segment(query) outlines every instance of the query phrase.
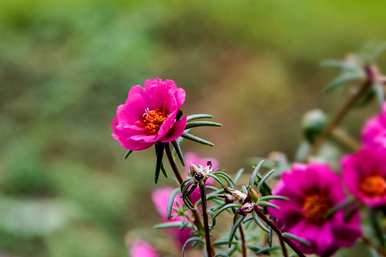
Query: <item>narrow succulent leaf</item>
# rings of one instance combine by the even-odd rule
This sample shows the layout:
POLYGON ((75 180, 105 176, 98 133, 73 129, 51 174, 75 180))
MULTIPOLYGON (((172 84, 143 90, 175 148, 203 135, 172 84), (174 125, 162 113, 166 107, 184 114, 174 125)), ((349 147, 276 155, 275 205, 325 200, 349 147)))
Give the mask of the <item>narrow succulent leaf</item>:
POLYGON ((381 257, 379 253, 378 253, 376 249, 372 248, 370 249, 369 250, 369 251, 371 255, 371 257, 381 257))
POLYGON ((385 92, 384 85, 377 83, 373 85, 373 88, 375 92, 376 97, 378 104, 379 105, 381 110, 382 110, 384 102, 385 102, 385 92))
POLYGON ((213 214, 212 219, 214 219, 220 214, 226 210, 230 208, 239 208, 242 206, 238 203, 229 203, 231 204, 226 204, 220 208, 213 214))
POLYGON ((259 200, 263 201, 278 200, 288 200, 288 197, 277 195, 269 195, 265 196, 262 196, 259 200))
POLYGON ((338 204, 332 208, 328 210, 326 214, 326 218, 330 218, 331 217, 337 212, 341 210, 345 209, 352 204, 353 204, 354 200, 353 198, 349 197, 342 202, 338 204))
POLYGON ((154 180, 157 185, 158 181, 161 169, 163 157, 164 151, 164 144, 160 143, 155 145, 156 159, 156 164, 154 180))
POLYGON ((186 132, 181 136, 184 138, 198 143, 210 146, 214 146, 215 145, 211 142, 207 140, 202 138, 186 132))
POLYGON ((185 242, 182 247, 181 252, 182 250, 182 255, 183 257, 185 256, 185 252, 186 248, 190 245, 194 245, 196 242, 197 244, 197 242, 202 244, 203 242, 201 238, 196 236, 195 236, 193 237, 192 237, 185 241, 185 242))
POLYGON ((124 155, 124 159, 127 159, 133 152, 134 151, 131 150, 127 151, 124 155))
POLYGON ((168 200, 167 211, 167 218, 170 219, 171 217, 173 206, 175 199, 178 193, 180 193, 180 188, 175 188, 171 193, 168 200))
POLYGON ((177 113, 176 118, 177 121, 181 119, 183 115, 183 111, 181 110, 180 109, 177 113))
POLYGON ((379 210, 374 209, 370 209, 369 212, 370 224, 373 231, 373 233, 376 237, 379 243, 383 248, 385 244, 385 237, 384 239, 383 231, 381 223, 381 219, 379 214, 379 210))
POLYGON ((182 150, 179 143, 177 141, 173 141, 172 143, 172 147, 173 146, 180 161, 183 167, 184 165, 185 167, 185 164, 182 150))
POLYGON ((163 162, 161 162, 161 168, 160 166, 161 171, 165 178, 169 177, 168 176, 165 168, 163 164, 163 162))
POLYGON ((267 241, 269 246, 272 247, 273 239, 273 231, 271 227, 269 227, 269 231, 267 235, 267 241))
POLYGON ((266 201, 258 201, 258 205, 261 206, 266 207, 270 207, 276 209, 280 209, 279 206, 276 205, 266 201))
POLYGON ((227 182, 230 187, 234 187, 235 183, 234 185, 233 179, 226 173, 221 171, 219 172, 215 172, 211 173, 214 174, 222 178, 227 182))
POLYGON ((188 115, 187 117, 187 121, 190 121, 200 119, 213 118, 213 115, 207 114, 191 114, 193 115, 188 115))
POLYGON ((187 123, 185 129, 189 129, 197 127, 209 126, 214 127, 222 127, 222 124, 217 122, 207 121, 192 121, 187 123))
POLYGON ((361 73, 353 72, 346 72, 344 73, 343 73, 337 77, 324 88, 323 91, 328 92, 335 90, 340 87, 344 85, 345 85, 346 82, 358 80, 358 79, 362 78, 362 74, 361 73))
POLYGON ((154 228, 157 229, 161 229, 178 228, 191 227, 191 224, 187 222, 181 221, 170 221, 172 222, 167 222, 155 225, 154 228))
POLYGON ((262 189, 263 184, 267 183, 266 182, 275 171, 276 170, 272 169, 266 173, 260 180, 257 185, 257 190, 260 191, 261 187, 262 189))
POLYGON ((239 215, 234 222, 229 235, 228 244, 229 248, 232 244, 232 241, 238 228, 241 224, 245 218, 245 216, 239 215))
POLYGON ((270 247, 266 247, 261 249, 260 251, 256 252, 256 255, 259 255, 270 254, 270 253, 275 251, 279 249, 279 247, 277 246, 272 246, 270 247))
POLYGON ((225 253, 216 253, 215 257, 229 257, 229 254, 225 253))
POLYGON ((282 232, 282 236, 289 239, 294 240, 300 243, 305 246, 310 246, 310 242, 307 240, 303 238, 298 236, 291 233, 284 232, 283 234, 282 232))
POLYGON ((214 174, 208 174, 208 177, 210 177, 217 181, 221 186, 226 187, 226 185, 225 185, 223 180, 216 175, 214 174))
POLYGON ((258 175, 259 171, 262 166, 264 162, 264 160, 261 160, 256 166, 253 171, 249 179, 249 185, 252 186, 253 186, 256 180, 256 178, 258 175))
POLYGON ((237 183, 240 179, 244 172, 244 169, 242 168, 238 170, 234 179, 235 180, 233 180, 236 185, 237 183))
MULTIPOLYGON (((216 246, 219 246, 228 245, 228 239, 222 238, 224 239, 219 239, 214 242, 215 247, 216 246)), ((237 243, 238 242, 234 242, 233 240, 232 244, 236 245, 237 243)))
POLYGON ((252 215, 254 219, 256 224, 263 230, 267 233, 269 233, 269 227, 263 223, 261 219, 260 219, 256 213, 257 212, 253 212, 252 215))

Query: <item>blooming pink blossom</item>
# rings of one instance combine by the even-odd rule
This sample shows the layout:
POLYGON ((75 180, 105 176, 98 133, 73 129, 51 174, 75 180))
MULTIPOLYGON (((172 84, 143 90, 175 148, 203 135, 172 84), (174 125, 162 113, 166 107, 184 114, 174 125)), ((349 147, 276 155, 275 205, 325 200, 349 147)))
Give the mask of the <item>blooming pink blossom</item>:
POLYGON ((128 96, 125 102, 117 107, 116 114, 112 122, 112 137, 116 140, 126 149, 136 151, 145 149, 151 146, 157 142, 162 142, 166 143, 176 140, 183 133, 186 123, 186 116, 178 117, 178 113, 185 100, 185 91, 181 88, 177 87, 176 83, 172 80, 163 80, 156 78, 154 79, 145 80, 144 87, 137 85, 133 86, 128 92, 128 96))
MULTIPOLYGON (((172 217, 168 219, 167 214, 167 207, 169 198, 171 193, 173 189, 169 187, 164 187, 156 189, 152 192, 152 199, 153 203, 163 222, 172 221, 186 221, 187 217, 179 216, 177 210, 181 209, 183 205, 183 201, 181 195, 177 195, 173 204, 172 217)), ((173 238, 176 242, 179 247, 182 247, 186 240, 190 238, 191 232, 191 228, 184 228, 182 229, 169 229, 168 231, 173 238)))
POLYGON ((335 251, 341 247, 350 247, 361 234, 359 213, 355 213, 348 221, 344 220, 344 210, 338 211, 330 217, 325 217, 329 209, 344 201, 345 197, 341 184, 340 178, 326 165, 318 163, 312 163, 307 165, 303 164, 295 164, 288 170, 283 173, 281 179, 272 191, 276 195, 286 196, 289 200, 276 200, 272 202, 281 208, 279 209, 269 208, 269 213, 277 219, 278 223, 284 231, 294 234, 308 241, 309 245, 305 245, 298 242, 295 242, 301 250, 308 254, 315 253, 320 256, 326 257, 332 255, 335 251))
POLYGON ((362 142, 367 146, 374 148, 378 148, 378 147, 386 149, 386 102, 383 106, 382 112, 378 115, 370 118, 366 123, 362 130, 362 142))
POLYGON ((130 250, 130 257, 159 257, 158 253, 156 251, 148 242, 141 240, 136 240, 132 245, 131 249, 130 250))
POLYGON ((353 154, 345 156, 342 161, 343 177, 348 189, 358 200, 367 205, 373 207, 386 205, 386 149, 365 147, 353 154))
MULTIPOLYGON (((185 171, 188 175, 190 166, 193 164, 200 166, 200 165, 204 167, 209 163, 207 162, 211 162, 212 168, 213 170, 217 170, 219 167, 218 161, 216 159, 212 158, 202 158, 196 154, 190 152, 185 154, 185 161, 186 167, 185 171)), ((190 200, 194 203, 199 200, 201 195, 198 187, 190 194, 190 200)), ((206 185, 213 185, 215 181, 211 178, 210 178, 206 181, 206 185)))

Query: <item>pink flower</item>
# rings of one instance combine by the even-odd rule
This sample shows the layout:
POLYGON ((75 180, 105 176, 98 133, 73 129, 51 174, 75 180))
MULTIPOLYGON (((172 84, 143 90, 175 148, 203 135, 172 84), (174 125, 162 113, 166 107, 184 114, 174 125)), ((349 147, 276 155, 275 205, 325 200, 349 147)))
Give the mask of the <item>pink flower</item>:
MULTIPOLYGON (((219 165, 217 160, 213 158, 202 158, 197 155, 194 153, 189 152, 185 154, 185 167, 186 177, 189 172, 190 167, 192 164, 199 165, 200 165, 204 167, 209 163, 207 162, 211 162, 212 166, 212 168, 214 171, 218 169, 219 165)), ((190 195, 190 200, 194 203, 199 200, 201 196, 199 188, 197 187, 190 195)), ((212 185, 215 183, 213 179, 209 178, 206 182, 206 185, 212 185)))
POLYGON ((116 114, 112 122, 112 137, 116 140, 126 149, 136 151, 145 149, 158 142, 166 143, 176 140, 183 133, 186 123, 186 116, 178 117, 178 113, 185 100, 185 91, 177 86, 175 82, 171 80, 163 80, 156 78, 154 79, 145 80, 144 87, 137 85, 133 86, 129 91, 125 103, 117 107, 116 114))
POLYGON ((132 245, 131 249, 130 250, 130 257, 159 257, 158 253, 156 251, 148 242, 141 240, 136 240, 132 245))
POLYGON ((359 200, 363 203, 371 207, 382 206, 386 206, 386 149, 379 148, 371 149, 366 147, 353 154, 345 156, 342 161, 343 177, 349 191, 359 200))
POLYGON ((320 256, 326 257, 332 255, 335 251, 341 247, 350 247, 361 234, 359 213, 355 213, 348 221, 344 220, 344 214, 343 210, 337 212, 327 219, 326 214, 331 208, 344 201, 345 197, 341 184, 340 178, 326 165, 317 163, 311 163, 307 165, 303 164, 294 164, 291 169, 284 172, 281 179, 272 191, 276 195, 286 196, 289 200, 276 200, 271 202, 280 207, 280 209, 269 208, 269 213, 277 219, 278 223, 284 231, 294 234, 306 240, 310 243, 308 246, 295 242, 301 250, 308 254, 315 253, 320 256))
POLYGON ((378 147, 386 149, 386 102, 383 106, 383 108, 382 112, 378 115, 370 118, 366 123, 362 130, 362 141, 365 145, 370 146, 374 148, 378 147))
MULTIPOLYGON (((178 216, 177 210, 181 209, 183 205, 183 201, 180 195, 177 195, 173 204, 172 217, 168 219, 167 214, 167 208, 169 197, 173 189, 169 187, 165 187, 156 189, 152 193, 152 200, 163 222, 172 221, 186 221, 186 217, 178 216)), ((191 235, 191 228, 184 228, 182 229, 169 229, 168 231, 169 233, 177 243, 178 247, 182 247, 185 242, 191 235)))

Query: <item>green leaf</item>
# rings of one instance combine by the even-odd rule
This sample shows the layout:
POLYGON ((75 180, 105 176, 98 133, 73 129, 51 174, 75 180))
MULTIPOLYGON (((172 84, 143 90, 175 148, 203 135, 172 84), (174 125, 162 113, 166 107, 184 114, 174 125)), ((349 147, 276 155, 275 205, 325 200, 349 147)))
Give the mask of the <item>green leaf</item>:
POLYGON ((187 121, 190 121, 200 119, 209 118, 213 118, 213 115, 207 114, 191 114, 193 115, 188 115, 187 117, 187 121))
POLYGON ((211 173, 207 175, 207 176, 212 178, 218 182, 221 186, 225 188, 226 186, 223 180, 218 177, 217 175, 211 173))
POLYGON ((173 190, 170 195, 168 199, 167 212, 167 218, 170 219, 171 217, 171 215, 173 207, 174 202, 177 195, 180 191, 180 188, 177 188, 173 190))
POLYGON ((256 213, 257 212, 253 212, 252 214, 253 218, 254 219, 256 224, 263 230, 267 233, 269 233, 269 231, 270 231, 268 226, 266 226, 258 216, 256 213))
POLYGON ((194 135, 190 134, 186 132, 181 136, 184 138, 198 143, 210 146, 214 146, 215 145, 211 142, 207 140, 194 135))
POLYGON ((236 174, 234 179, 234 183, 237 184, 237 183, 243 174, 244 173, 244 169, 242 168, 238 170, 236 174))
POLYGON ((219 172, 215 172, 211 173, 214 174, 222 178, 227 182, 230 187, 234 187, 235 185, 235 184, 232 179, 227 173, 222 171, 217 171, 219 172))
POLYGON ((164 166, 162 162, 161 163, 161 168, 160 166, 161 170, 161 171, 165 178, 169 177, 168 176, 164 166))
POLYGON ((370 209, 369 212, 369 216, 370 224, 374 234, 378 240, 380 245, 383 247, 384 247, 385 243, 385 239, 383 233, 383 231, 381 223, 380 211, 376 209, 370 209))
POLYGON ((261 187, 262 189, 263 184, 267 183, 266 182, 275 171, 273 168, 272 170, 268 171, 260 180, 257 185, 257 190, 260 191, 261 187))
POLYGON ((185 241, 185 242, 182 247, 181 252, 182 250, 182 257, 186 256, 185 255, 185 250, 188 245, 192 245, 197 242, 202 244, 203 242, 201 238, 196 236, 192 237, 185 241))
POLYGON ((124 159, 127 159, 133 152, 134 151, 131 150, 127 151, 124 155, 124 159))
POLYGON ((154 180, 157 185, 158 181, 161 169, 163 157, 164 151, 164 144, 160 143, 158 143, 155 145, 156 159, 156 164, 154 180))
POLYGON ((288 197, 277 195, 270 195, 266 196, 262 196, 259 200, 263 201, 278 200, 288 200, 288 197))
POLYGON ((172 144, 175 150, 180 161, 183 167, 184 165, 185 167, 185 164, 182 150, 179 143, 177 141, 173 141, 172 144))
POLYGON ((355 72, 347 72, 343 73, 337 77, 323 89, 323 91, 328 92, 335 90, 340 87, 344 85, 345 85, 346 82, 357 80, 363 77, 364 76, 360 73, 355 72))
POLYGON ((258 175, 259 171, 262 166, 264 162, 264 160, 261 160, 256 166, 253 171, 249 179, 249 185, 252 186, 253 186, 256 180, 256 178, 258 175))
POLYGON ((268 255, 272 252, 277 250, 280 248, 277 246, 274 246, 270 247, 266 247, 261 249, 260 251, 256 252, 257 255, 268 254, 268 255))
POLYGON ((273 239, 273 231, 271 227, 269 227, 269 231, 267 237, 268 244, 271 248, 272 247, 273 239))
POLYGON ((381 110, 382 110, 384 102, 385 102, 385 98, 384 85, 377 83, 373 85, 373 88, 375 92, 376 97, 378 104, 379 105, 381 110))
POLYGON ((303 238, 298 236, 291 233, 284 232, 283 234, 282 232, 282 236, 285 238, 286 238, 297 241, 303 245, 308 247, 309 245, 310 247, 310 242, 303 238))
POLYGON ((230 208, 239 208, 242 206, 238 203, 228 203, 230 204, 226 204, 219 209, 213 214, 212 219, 214 219, 220 214, 226 210, 230 208))
POLYGON ((266 201, 263 201, 259 200, 258 203, 259 206, 268 207, 270 207, 276 209, 280 209, 279 206, 276 205, 266 201))
POLYGON ((176 228, 180 228, 191 227, 191 224, 187 222, 183 221, 170 221, 172 222, 167 222, 155 225, 153 228, 158 229, 163 229, 176 228))
POLYGON ((217 122, 207 121, 195 121, 191 122, 188 122, 186 125, 185 129, 189 129, 197 127, 209 126, 214 127, 222 127, 222 124, 217 122))
POLYGON ((245 216, 239 215, 235 221, 234 222, 229 235, 228 244, 229 248, 232 244, 232 241, 238 228, 241 224, 242 222, 245 218, 245 216))

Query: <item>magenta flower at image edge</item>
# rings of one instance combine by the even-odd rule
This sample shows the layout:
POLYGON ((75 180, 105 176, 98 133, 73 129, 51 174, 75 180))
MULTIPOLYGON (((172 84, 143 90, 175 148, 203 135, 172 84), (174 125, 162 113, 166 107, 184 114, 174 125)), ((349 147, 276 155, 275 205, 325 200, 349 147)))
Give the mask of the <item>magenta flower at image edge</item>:
POLYGON ((386 149, 386 103, 384 103, 383 106, 382 111, 379 115, 369 118, 368 120, 363 127, 361 135, 363 144, 370 147, 375 148, 381 148, 386 149))
POLYGON ((331 208, 345 200, 345 196, 341 184, 340 178, 327 165, 314 162, 309 164, 295 164, 288 170, 283 173, 281 179, 276 185, 272 192, 276 195, 280 195, 288 197, 287 201, 279 200, 271 201, 281 209, 269 208, 269 212, 273 217, 277 219, 279 226, 285 231, 296 235, 308 241, 310 245, 306 246, 296 241, 293 242, 307 254, 316 253, 317 255, 325 257, 330 256, 337 250, 342 247, 348 247, 352 246, 356 239, 361 236, 360 218, 358 213, 354 214, 349 221, 345 221, 343 211, 336 212, 332 217, 326 218, 326 214, 331 208))
POLYGON ((346 155, 342 160, 342 164, 344 183, 352 194, 361 202, 366 205, 371 207, 386 206, 386 149, 380 148, 376 148, 372 149, 368 147, 365 147, 355 153, 350 155, 346 155))
MULTIPOLYGON (((160 216, 161 216, 162 222, 173 221, 185 221, 187 217, 177 216, 176 209, 183 207, 183 201, 180 195, 177 195, 173 204, 172 217, 168 220, 167 213, 167 208, 169 197, 173 189, 170 187, 163 187, 155 189, 152 193, 152 200, 155 207, 160 216)), ((181 248, 185 242, 190 237, 192 232, 190 228, 185 228, 181 229, 167 229, 168 232, 176 242, 178 248, 181 248)))
POLYGON ((153 247, 152 245, 151 245, 147 242, 143 240, 137 240, 133 242, 129 252, 129 256, 132 257, 159 257, 158 253, 157 252, 153 247))
POLYGON ((177 87, 176 83, 172 80, 163 80, 157 78, 144 81, 144 87, 137 85, 133 86, 129 91, 125 103, 117 106, 116 114, 112 121, 112 137, 119 142, 121 146, 129 150, 136 151, 148 148, 158 142, 168 143, 174 141, 183 134, 187 120, 186 116, 178 117, 180 109, 185 101, 185 93, 184 89, 177 87))

